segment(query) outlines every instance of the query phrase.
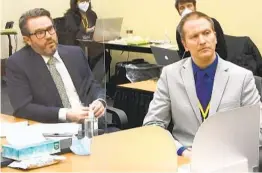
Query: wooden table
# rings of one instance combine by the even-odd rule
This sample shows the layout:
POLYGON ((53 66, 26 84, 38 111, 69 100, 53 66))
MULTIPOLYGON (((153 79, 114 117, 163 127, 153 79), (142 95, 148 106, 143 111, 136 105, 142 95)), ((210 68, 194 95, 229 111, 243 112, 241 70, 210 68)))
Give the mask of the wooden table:
POLYGON ((120 87, 128 88, 137 90, 141 90, 151 92, 155 92, 156 88, 157 82, 156 80, 146 80, 148 81, 143 81, 132 83, 130 83, 118 85, 120 87))
MULTIPOLYGON (((92 154, 89 156, 78 156, 71 153, 64 154, 66 160, 61 163, 29 171, 32 172, 176 172, 177 166, 188 163, 190 161, 182 157, 177 157, 173 138, 169 132, 157 126, 147 126, 118 132, 94 137, 91 150, 92 154)), ((1 121, 15 122, 24 120, 16 118, 5 115, 1 115, 1 121)), ((6 167, 0 170, 3 172, 16 172, 21 171, 6 167)), ((29 125, 35 122, 29 121, 29 125)), ((3 138, 0 143, 3 144, 3 138)))
POLYGON ((157 85, 157 81, 155 80, 146 80, 148 81, 144 81, 132 83, 122 84, 117 86, 114 100, 114 104, 113 106, 124 111, 126 114, 128 118, 128 127, 131 128, 138 127, 142 126, 144 118, 148 111, 149 105, 151 101, 153 98, 153 93, 155 92, 157 85))
POLYGON ((152 53, 151 49, 150 44, 140 45, 134 45, 118 44, 106 42, 96 42, 92 40, 77 39, 81 44, 86 46, 90 46, 90 44, 95 43, 104 45, 104 48, 110 50, 116 50, 132 52, 147 53, 151 54, 152 53))

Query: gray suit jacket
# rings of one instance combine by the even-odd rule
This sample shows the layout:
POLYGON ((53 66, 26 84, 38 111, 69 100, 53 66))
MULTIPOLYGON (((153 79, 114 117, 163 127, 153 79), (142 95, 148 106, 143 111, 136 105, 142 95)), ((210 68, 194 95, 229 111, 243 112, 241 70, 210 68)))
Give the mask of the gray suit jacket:
MULTIPOLYGON (((177 149, 182 146, 191 146, 195 135, 202 122, 200 111, 198 107, 198 100, 195 85, 192 66, 192 58, 188 58, 164 67, 160 78, 157 85, 157 89, 151 102, 149 108, 149 110, 144 120, 144 125, 156 124, 166 128, 172 119, 174 125, 172 133, 176 141, 176 145, 177 149)), ((252 72, 224 60, 219 57, 217 68, 214 80, 213 90, 211 98, 209 116, 211 116, 217 112, 248 105, 256 104, 260 102, 260 97, 256 88, 254 78, 252 72)))

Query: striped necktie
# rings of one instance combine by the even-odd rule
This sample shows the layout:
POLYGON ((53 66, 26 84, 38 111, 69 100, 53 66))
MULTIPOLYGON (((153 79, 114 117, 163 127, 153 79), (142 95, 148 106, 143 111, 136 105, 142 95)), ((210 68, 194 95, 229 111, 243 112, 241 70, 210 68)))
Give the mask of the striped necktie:
POLYGON ((70 108, 71 106, 70 101, 69 103, 69 99, 66 92, 63 80, 62 80, 61 76, 56 68, 56 64, 58 61, 55 57, 51 57, 48 61, 47 64, 51 75, 55 84, 61 99, 62 103, 65 109, 66 108, 70 108))

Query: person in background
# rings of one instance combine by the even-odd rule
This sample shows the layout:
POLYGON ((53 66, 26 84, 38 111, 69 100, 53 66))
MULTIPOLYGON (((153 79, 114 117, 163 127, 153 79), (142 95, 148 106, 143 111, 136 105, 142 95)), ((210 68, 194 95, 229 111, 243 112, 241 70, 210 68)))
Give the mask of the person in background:
POLYGON ((45 123, 72 122, 81 122, 89 116, 90 111, 93 111, 96 117, 100 117, 104 115, 106 103, 105 100, 105 90, 99 86, 93 78, 93 76, 83 52, 79 46, 70 46, 58 45, 58 41, 56 32, 50 12, 42 8, 36 8, 23 13, 19 20, 19 26, 26 46, 9 57, 7 63, 7 85, 9 98, 14 111, 13 115, 19 117, 45 123))
POLYGON ((97 20, 97 14, 92 10, 92 6, 90 1, 88 0, 71 0, 70 3, 70 9, 68 9, 64 16, 65 16, 66 29, 70 32, 75 34, 75 38, 78 39, 90 39, 91 41, 94 32, 96 20, 97 20))
MULTIPOLYGON (((79 39, 90 40, 92 41, 95 28, 96 21, 97 19, 97 15, 92 9, 92 5, 90 0, 70 0, 70 9, 68 9, 64 16, 65 18, 65 27, 68 31, 70 33, 74 35, 75 40, 79 39)), ((110 65, 112 58, 109 52, 108 51, 104 51, 104 45, 102 44, 95 43, 90 42, 88 46, 88 51, 89 63, 91 70, 92 70, 96 80, 99 82, 101 82, 108 71, 110 67, 110 65), (105 69, 103 70, 100 69, 105 69)), ((81 46, 84 50, 84 46, 79 44, 77 41, 75 44, 81 46)))
MULTIPOLYGON (((213 21, 217 39, 216 51, 220 56, 221 57, 226 60, 227 56, 227 48, 224 36, 223 30, 220 24, 216 19, 212 18, 211 18, 213 21)), ((175 0, 175 7, 182 19, 188 13, 196 11, 196 0, 175 0)), ((177 29, 176 33, 176 37, 177 43, 179 50, 178 52, 181 58, 188 57, 190 56, 190 52, 186 51, 182 43, 180 35, 177 29)))
POLYGON ((166 129, 172 119, 173 126, 172 132, 177 150, 177 154, 187 157, 191 157, 191 148, 196 133, 203 121, 212 116, 217 112, 227 111, 236 108, 260 103, 260 96, 256 87, 254 77, 252 72, 222 59, 220 55, 216 53, 216 47, 217 39, 213 20, 205 14, 198 12, 193 12, 186 15, 182 18, 178 27, 178 31, 181 37, 183 46, 191 53, 191 57, 186 58, 163 68, 161 76, 157 83, 157 87, 153 99, 150 104, 148 112, 143 123, 145 125, 157 125, 166 129))

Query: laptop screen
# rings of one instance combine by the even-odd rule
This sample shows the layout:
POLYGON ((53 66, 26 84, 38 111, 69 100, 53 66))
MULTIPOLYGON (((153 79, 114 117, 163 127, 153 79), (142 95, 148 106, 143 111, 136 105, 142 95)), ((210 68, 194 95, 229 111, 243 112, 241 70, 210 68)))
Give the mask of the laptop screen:
POLYGON ((156 61, 158 65, 162 65, 165 66, 171 64, 180 60, 181 59, 179 55, 178 54, 177 50, 173 49, 168 49, 156 46, 151 46, 151 49, 156 61))

